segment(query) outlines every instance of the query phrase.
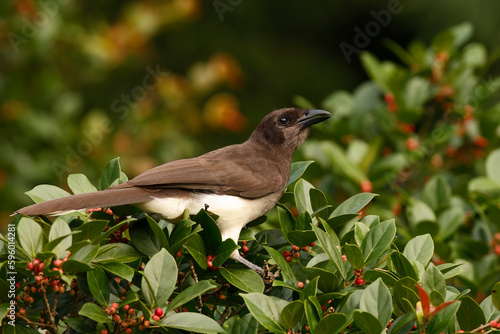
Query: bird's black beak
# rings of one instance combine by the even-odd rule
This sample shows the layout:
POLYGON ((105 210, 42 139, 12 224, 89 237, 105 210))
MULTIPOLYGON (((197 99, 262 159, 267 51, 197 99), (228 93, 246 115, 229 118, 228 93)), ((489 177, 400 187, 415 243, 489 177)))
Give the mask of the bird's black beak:
POLYGON ((331 116, 331 113, 324 110, 314 109, 312 110, 307 110, 304 114, 304 115, 299 118, 298 121, 301 127, 301 129, 303 129, 317 123, 319 123, 327 119, 331 116))

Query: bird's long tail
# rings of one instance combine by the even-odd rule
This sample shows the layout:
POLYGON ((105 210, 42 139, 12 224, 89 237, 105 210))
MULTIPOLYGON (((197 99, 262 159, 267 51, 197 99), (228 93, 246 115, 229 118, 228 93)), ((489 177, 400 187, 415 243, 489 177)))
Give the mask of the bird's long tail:
POLYGON ((18 213, 31 216, 38 215, 57 215, 79 210, 100 207, 108 207, 145 202, 151 200, 151 193, 145 189, 134 187, 111 189, 96 192, 81 194, 60 198, 39 203, 24 207, 14 212, 13 216, 18 213))

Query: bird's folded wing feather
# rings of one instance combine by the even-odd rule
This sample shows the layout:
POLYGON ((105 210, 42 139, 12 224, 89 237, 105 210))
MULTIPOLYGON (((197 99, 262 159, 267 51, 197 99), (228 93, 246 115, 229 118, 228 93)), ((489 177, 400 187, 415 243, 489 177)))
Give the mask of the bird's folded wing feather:
POLYGON ((283 190, 283 184, 282 176, 271 167, 268 171, 265 165, 269 163, 259 158, 254 159, 236 154, 239 150, 228 150, 228 146, 222 150, 213 151, 208 154, 195 158, 174 161, 149 170, 126 182, 110 189, 134 187, 154 189, 176 189, 197 190, 244 197, 249 198, 259 198, 274 192, 283 190), (277 173, 275 177, 269 174, 277 173))

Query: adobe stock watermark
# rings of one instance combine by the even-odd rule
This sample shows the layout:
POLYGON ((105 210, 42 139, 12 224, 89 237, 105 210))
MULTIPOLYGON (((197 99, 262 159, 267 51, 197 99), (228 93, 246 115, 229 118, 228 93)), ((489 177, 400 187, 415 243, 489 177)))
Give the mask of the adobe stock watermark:
POLYGON ((243 1, 244 0, 213 0, 212 4, 220 20, 220 21, 224 21, 224 14, 229 11, 230 12, 234 11, 235 8, 240 5, 243 1))
MULTIPOLYGON (((105 116, 97 126, 89 130, 83 130, 82 133, 84 139, 80 140, 74 147, 68 145, 65 149, 67 153, 64 162, 53 161, 51 165, 59 180, 62 181, 63 177, 80 165, 84 157, 89 156, 95 148, 101 144, 105 136, 115 129, 115 125, 111 118, 105 116)), ((164 77, 168 76, 168 72, 162 72, 158 63, 155 68, 148 66, 145 69, 147 73, 143 78, 141 84, 136 85, 127 93, 123 93, 111 102, 110 108, 113 113, 117 114, 120 120, 126 119, 130 114, 132 109, 140 102, 145 99, 149 92, 157 87, 158 83, 162 81, 164 77)))
POLYGON ((15 251, 16 229, 14 224, 9 224, 6 239, 9 242, 6 246, 8 255, 6 268, 7 270, 7 277, 8 289, 7 296, 9 300, 9 303, 7 307, 7 323, 12 326, 15 326, 16 317, 15 313, 16 305, 16 276, 17 274, 15 266, 15 251))
MULTIPOLYGON (((397 192, 400 188, 400 184, 404 182, 411 177, 411 176, 426 157, 432 156, 437 150, 437 145, 444 143, 447 139, 447 132, 441 127, 432 130, 428 138, 427 138, 420 144, 419 148, 408 156, 406 162, 407 167, 401 173, 389 172, 384 173, 384 177, 392 192, 397 192)), ((492 74, 488 74, 488 80, 483 77, 479 77, 479 83, 475 88, 472 96, 469 101, 469 105, 475 109, 479 107, 481 103, 494 95, 500 88, 500 80, 493 80, 492 74)), ((449 124, 463 119, 458 115, 447 116, 446 114, 442 121, 449 124)), ((466 105, 455 105, 455 108, 464 108, 466 105)))
POLYGON ((21 18, 22 26, 18 33, 12 32, 12 31, 8 33, 7 37, 15 53, 18 53, 22 44, 27 44, 30 40, 34 38, 39 34, 40 30, 47 26, 51 19, 52 19, 57 15, 60 10, 61 6, 66 4, 71 0, 42 0, 37 2, 40 9, 32 15, 31 19, 24 16, 21 18))
POLYGON ((354 32, 356 33, 353 40, 353 44, 342 41, 339 46, 347 62, 351 63, 353 54, 358 55, 371 43, 372 39, 376 37, 381 33, 382 29, 386 27, 390 24, 393 15, 396 15, 402 12, 404 8, 400 0, 389 0, 387 4, 387 8, 379 10, 380 11, 371 10, 370 15, 374 18, 365 24, 363 29, 357 26, 353 28, 354 32))

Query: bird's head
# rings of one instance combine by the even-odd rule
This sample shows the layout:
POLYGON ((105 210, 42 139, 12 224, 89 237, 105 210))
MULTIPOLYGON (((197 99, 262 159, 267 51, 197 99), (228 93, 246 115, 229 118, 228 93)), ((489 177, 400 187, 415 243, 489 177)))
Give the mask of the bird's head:
POLYGON ((294 151, 302 144, 307 137, 311 125, 321 122, 329 118, 331 114, 325 110, 294 108, 285 108, 276 110, 265 116, 249 138, 252 140, 267 145, 290 149, 294 151))

